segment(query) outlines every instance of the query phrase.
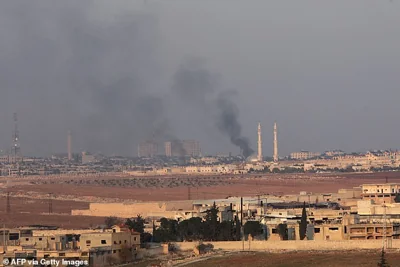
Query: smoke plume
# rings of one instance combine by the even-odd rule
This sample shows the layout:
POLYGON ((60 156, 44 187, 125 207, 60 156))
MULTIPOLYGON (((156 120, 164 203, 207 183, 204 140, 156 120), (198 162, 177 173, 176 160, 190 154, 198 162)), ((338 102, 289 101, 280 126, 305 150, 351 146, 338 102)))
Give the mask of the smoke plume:
POLYGON ((235 103, 231 98, 232 91, 221 92, 217 92, 219 81, 219 75, 212 73, 206 69, 200 60, 191 58, 182 64, 175 74, 172 90, 180 98, 190 103, 192 109, 196 109, 207 117, 215 118, 214 124, 221 133, 228 137, 231 143, 240 148, 243 155, 246 158, 254 152, 251 148, 248 139, 242 136, 242 128, 238 118, 239 114, 239 109, 235 103), (212 114, 208 111, 212 111, 217 114, 212 114))
POLYGON ((224 92, 220 93, 216 101, 219 112, 218 117, 217 125, 219 130, 223 133, 228 135, 232 143, 240 148, 244 157, 246 158, 251 155, 254 151, 250 146, 249 140, 245 137, 243 137, 241 132, 242 128, 238 120, 239 113, 239 109, 235 103, 230 99, 231 95, 231 92, 224 92))

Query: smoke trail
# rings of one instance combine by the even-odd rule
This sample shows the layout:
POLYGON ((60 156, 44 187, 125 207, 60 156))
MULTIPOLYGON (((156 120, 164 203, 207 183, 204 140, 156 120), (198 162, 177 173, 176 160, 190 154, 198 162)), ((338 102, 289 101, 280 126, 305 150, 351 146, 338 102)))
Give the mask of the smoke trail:
POLYGON ((238 118, 239 113, 239 109, 232 99, 230 99, 232 92, 219 93, 216 98, 215 96, 218 85, 219 75, 212 73, 204 67, 198 59, 190 59, 180 66, 174 76, 174 83, 172 90, 177 96, 191 104, 192 109, 196 108, 201 112, 205 113, 207 118, 213 116, 207 112, 211 109, 217 112, 215 124, 221 133, 228 136, 231 143, 240 148, 244 156, 248 157, 254 152, 251 148, 248 139, 242 136, 241 129, 241 125, 238 118))
POLYGON ((251 155, 254 151, 250 146, 248 139, 245 137, 243 137, 241 132, 242 128, 238 120, 239 113, 239 109, 235 103, 230 99, 232 92, 225 92, 219 94, 216 101, 219 112, 218 116, 217 127, 222 133, 226 134, 230 137, 230 141, 241 149, 244 157, 246 158, 251 155))

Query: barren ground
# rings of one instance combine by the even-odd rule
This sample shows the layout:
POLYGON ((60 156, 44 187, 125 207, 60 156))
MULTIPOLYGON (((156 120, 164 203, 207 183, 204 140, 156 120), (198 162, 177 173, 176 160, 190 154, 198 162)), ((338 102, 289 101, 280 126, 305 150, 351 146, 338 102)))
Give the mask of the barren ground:
MULTIPOLYGON (((327 267, 342 267, 346 266, 359 267, 372 267, 376 266, 380 258, 380 251, 374 251, 343 251, 321 252, 316 251, 304 252, 268 253, 247 253, 232 255, 226 257, 216 258, 187 265, 189 267, 206 267, 210 266, 217 267, 273 267, 318 267, 322 266, 327 267)), ((386 258, 390 266, 399 266, 398 264, 400 260, 400 253, 396 252, 391 252, 386 254, 386 258)))
POLYGON ((87 209, 90 202, 151 201, 176 200, 195 199, 209 199, 224 198, 230 196, 253 196, 259 194, 296 194, 302 191, 321 193, 335 192, 342 188, 351 188, 366 183, 384 183, 387 176, 389 182, 400 183, 400 173, 396 172, 388 172, 390 173, 356 174, 284 174, 217 176, 210 177, 206 176, 152 177, 137 178, 129 177, 76 178, 62 179, 42 179, 16 178, 9 180, 6 187, 5 179, 0 177, 0 223, 4 222, 9 226, 13 226, 33 224, 58 225, 66 228, 77 227, 86 227, 101 224, 105 218, 91 217, 75 217, 69 216, 71 209, 87 209), (6 191, 10 192, 10 199, 11 213, 6 213, 6 191), (52 204, 53 214, 49 217, 49 196, 50 192, 52 196, 52 204))

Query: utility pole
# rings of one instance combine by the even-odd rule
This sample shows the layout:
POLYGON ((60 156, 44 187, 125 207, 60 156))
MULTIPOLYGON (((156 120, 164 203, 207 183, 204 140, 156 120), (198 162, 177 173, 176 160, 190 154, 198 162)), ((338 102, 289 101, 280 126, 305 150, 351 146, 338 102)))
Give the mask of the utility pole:
POLYGON ((50 193, 49 196, 48 202, 48 206, 49 214, 52 214, 53 212, 52 197, 52 193, 50 193))
POLYGON ((5 227, 5 223, 3 223, 3 251, 5 255, 7 248, 6 240, 5 231, 6 231, 5 227))
POLYGON ((384 207, 383 224, 383 246, 382 244, 383 250, 384 250, 388 249, 387 248, 387 218, 386 204, 384 202, 383 207, 384 207))
POLYGON ((11 212, 10 197, 10 192, 7 192, 6 208, 7 215, 8 214, 11 212))
POLYGON ((240 211, 241 211, 240 216, 241 220, 240 218, 241 231, 242 245, 242 250, 244 251, 245 240, 244 235, 243 218, 243 197, 241 197, 241 199, 240 205, 241 205, 240 211))

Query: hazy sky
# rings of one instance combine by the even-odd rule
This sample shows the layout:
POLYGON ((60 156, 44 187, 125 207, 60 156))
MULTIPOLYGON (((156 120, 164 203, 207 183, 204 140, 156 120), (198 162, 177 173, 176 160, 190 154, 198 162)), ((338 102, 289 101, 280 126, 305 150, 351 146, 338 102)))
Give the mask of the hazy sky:
POLYGON ((159 141, 170 138, 198 139, 204 151, 209 153, 226 152, 238 153, 239 149, 231 144, 229 136, 217 126, 223 113, 217 104, 217 99, 222 96, 237 104, 238 118, 242 129, 233 128, 234 133, 249 138, 252 149, 256 148, 257 121, 263 123, 264 155, 272 155, 272 133, 274 119, 278 122, 281 156, 300 149, 315 151, 330 149, 357 150, 400 148, 400 124, 396 121, 400 110, 400 2, 386 0, 338 0, 332 1, 310 0, 295 1, 277 0, 222 0, 72 1, 38 1, 1 0, 0 5, 0 146, 4 150, 11 146, 13 125, 12 114, 18 112, 22 153, 28 155, 42 155, 66 151, 66 134, 69 128, 73 133, 73 145, 75 152, 85 149, 96 152, 136 155, 137 142, 153 136, 159 141))

